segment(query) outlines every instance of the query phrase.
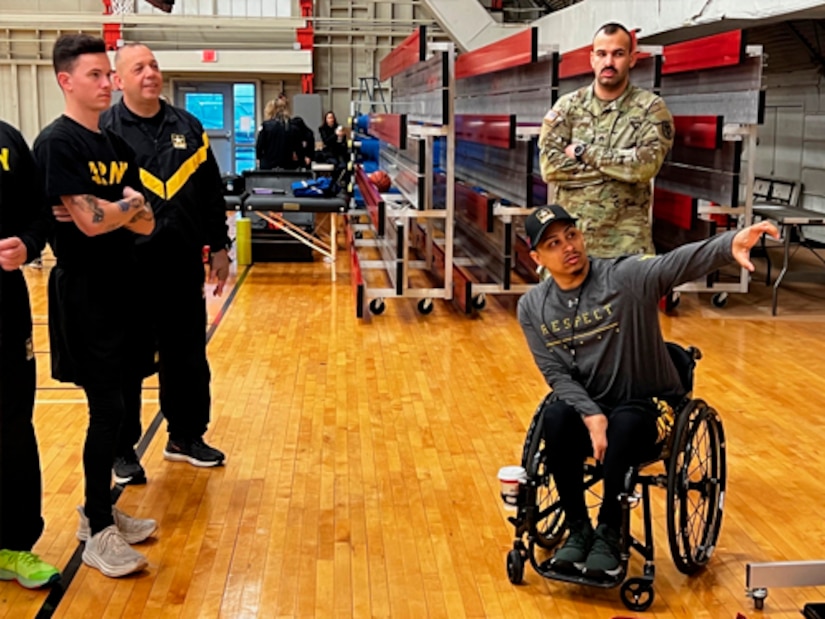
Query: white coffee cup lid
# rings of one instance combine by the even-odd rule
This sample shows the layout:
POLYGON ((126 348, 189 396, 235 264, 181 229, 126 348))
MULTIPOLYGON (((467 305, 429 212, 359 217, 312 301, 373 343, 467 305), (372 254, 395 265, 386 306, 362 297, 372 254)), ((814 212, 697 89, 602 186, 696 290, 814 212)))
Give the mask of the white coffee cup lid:
POLYGON ((520 466, 507 466, 500 468, 497 479, 505 481, 526 481, 526 472, 524 468, 520 466))

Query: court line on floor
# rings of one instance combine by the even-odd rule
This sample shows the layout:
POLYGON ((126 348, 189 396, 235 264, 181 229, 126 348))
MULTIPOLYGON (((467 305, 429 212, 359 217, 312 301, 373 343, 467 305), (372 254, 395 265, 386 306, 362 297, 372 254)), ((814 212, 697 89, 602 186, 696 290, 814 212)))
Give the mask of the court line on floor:
MULTIPOLYGON (((82 562, 83 542, 79 542, 75 550, 61 574, 61 579, 56 583, 52 585, 49 593, 34 619, 50 619, 53 615, 73 580, 82 562)), ((206 340, 208 344, 235 298, 237 292, 243 283, 251 267, 247 265, 243 272, 238 278, 226 300, 218 311, 207 332, 206 340)), ((158 411, 141 438, 136 448, 136 452, 139 458, 143 455, 159 429, 163 418, 162 411, 158 411)), ((115 483, 111 491, 113 506, 117 502, 125 487, 115 483)))

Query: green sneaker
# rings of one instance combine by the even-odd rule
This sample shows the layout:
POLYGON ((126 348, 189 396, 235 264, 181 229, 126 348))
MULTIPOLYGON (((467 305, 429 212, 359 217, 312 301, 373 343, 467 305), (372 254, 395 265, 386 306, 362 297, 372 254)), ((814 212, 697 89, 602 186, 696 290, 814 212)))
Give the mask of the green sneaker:
POLYGON ((583 520, 569 524, 569 534, 564 544, 554 554, 551 565, 555 569, 561 572, 582 572, 592 544, 593 534, 593 529, 589 520, 583 520))
POLYGON ((26 588, 31 589, 54 583, 60 578, 60 572, 53 566, 43 561, 34 553, 27 551, 15 551, 2 549, 0 553, 0 581, 17 580, 19 584, 26 588))
POLYGON ((613 578, 619 575, 622 569, 621 563, 620 534, 606 524, 600 524, 595 530, 592 547, 586 559, 585 568, 586 575, 596 578, 613 578))

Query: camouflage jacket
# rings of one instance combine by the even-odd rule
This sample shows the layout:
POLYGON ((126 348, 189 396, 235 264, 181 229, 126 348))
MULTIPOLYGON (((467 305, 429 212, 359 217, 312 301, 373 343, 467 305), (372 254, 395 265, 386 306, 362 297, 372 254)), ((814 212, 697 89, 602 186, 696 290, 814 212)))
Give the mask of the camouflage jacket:
POLYGON ((659 96, 632 85, 617 99, 606 103, 596 98, 592 84, 560 98, 544 119, 539 140, 541 172, 544 180, 556 184, 555 200, 581 219, 589 249, 602 257, 653 250, 649 228, 648 209, 651 199, 650 181, 659 170, 673 143, 673 120, 664 102, 659 96), (571 143, 581 143, 587 146, 580 162, 567 156, 563 150, 571 143))

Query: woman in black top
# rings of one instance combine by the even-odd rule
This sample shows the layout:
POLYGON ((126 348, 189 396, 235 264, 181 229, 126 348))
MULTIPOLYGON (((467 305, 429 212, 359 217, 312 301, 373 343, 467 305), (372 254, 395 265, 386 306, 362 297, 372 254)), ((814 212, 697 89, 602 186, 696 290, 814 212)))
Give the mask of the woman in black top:
POLYGON ((299 167, 304 168, 310 168, 313 158, 315 150, 315 142, 314 133, 306 124, 302 117, 297 116, 290 119, 290 127, 295 138, 295 158, 299 167))
POLYGON ((319 127, 319 132, 323 146, 320 159, 324 162, 336 163, 341 163, 346 160, 347 152, 347 147, 344 135, 343 128, 341 128, 333 111, 328 111, 325 116, 325 123, 319 127))
POLYGON ((279 98, 275 103, 272 117, 264 122, 261 128, 256 141, 256 154, 259 169, 296 169, 298 165, 296 154, 296 137, 295 132, 290 123, 290 117, 285 100, 279 98))

